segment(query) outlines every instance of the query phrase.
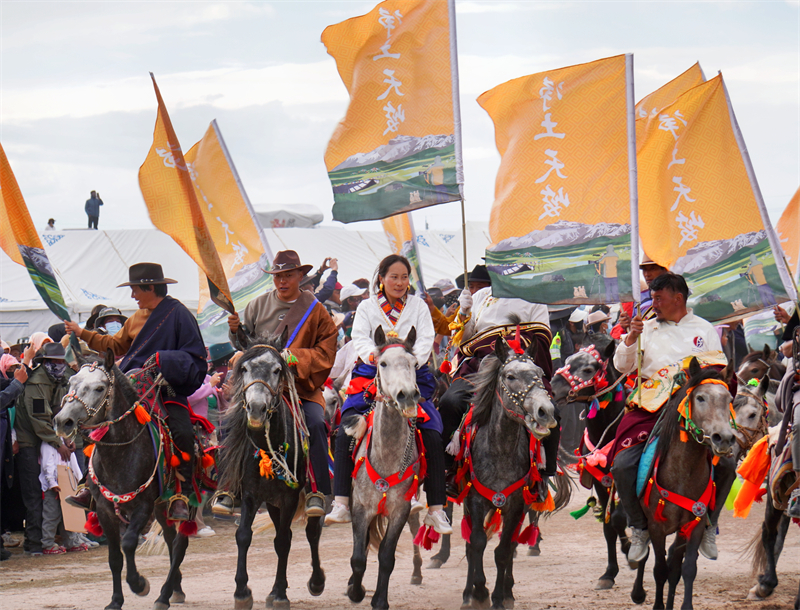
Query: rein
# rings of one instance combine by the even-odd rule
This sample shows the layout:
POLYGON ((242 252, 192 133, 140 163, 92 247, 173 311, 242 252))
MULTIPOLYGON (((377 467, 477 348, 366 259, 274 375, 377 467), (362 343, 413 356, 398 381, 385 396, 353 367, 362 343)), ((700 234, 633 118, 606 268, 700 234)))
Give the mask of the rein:
MULTIPOLYGON (((708 446, 710 438, 701 427, 698 426, 691 417, 691 408, 692 404, 691 395, 694 389, 702 385, 712 384, 721 385, 728 389, 727 383, 719 379, 704 379, 696 385, 691 387, 686 390, 686 395, 678 406, 680 433, 681 442, 687 442, 689 434, 699 444, 708 446)), ((738 428, 735 421, 735 412, 731 402, 729 405, 731 424, 736 431, 738 428)))
POLYGON ((761 412, 761 416, 756 427, 749 427, 737 424, 737 428, 741 433, 743 440, 736 436, 736 440, 743 452, 748 451, 755 443, 759 438, 767 435, 769 426, 768 421, 768 406, 765 400, 759 398, 755 395, 747 390, 746 386, 740 390, 740 394, 747 396, 759 402, 763 403, 764 407, 761 412))
POLYGON ((559 375, 566 380, 570 387, 570 391, 567 397, 567 403, 576 402, 585 402, 590 403, 599 396, 615 388, 624 378, 622 375, 609 389, 606 376, 607 372, 607 364, 602 358, 594 345, 590 345, 581 349, 580 351, 587 354, 596 360, 600 367, 593 377, 587 380, 584 380, 574 375, 570 371, 570 363, 555 371, 555 375, 559 375), (596 393, 590 396, 579 396, 578 392, 590 386, 596 393))

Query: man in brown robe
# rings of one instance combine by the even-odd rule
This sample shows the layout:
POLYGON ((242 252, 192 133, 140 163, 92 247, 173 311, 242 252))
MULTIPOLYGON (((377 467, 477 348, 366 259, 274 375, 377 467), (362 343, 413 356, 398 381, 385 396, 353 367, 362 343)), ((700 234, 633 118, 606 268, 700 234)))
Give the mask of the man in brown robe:
POLYGON ((309 431, 309 454, 316 487, 306 497, 306 515, 324 517, 324 496, 331 493, 328 460, 327 427, 324 420, 324 403, 322 388, 335 361, 337 342, 337 330, 326 308, 309 292, 300 290, 300 282, 311 269, 312 265, 302 265, 296 252, 289 250, 276 253, 271 272, 276 288, 250 301, 241 317, 236 313, 228 317, 231 343, 239 349, 245 349, 260 337, 279 335, 287 328, 288 338, 284 353, 287 362, 294 367, 295 383, 309 431))

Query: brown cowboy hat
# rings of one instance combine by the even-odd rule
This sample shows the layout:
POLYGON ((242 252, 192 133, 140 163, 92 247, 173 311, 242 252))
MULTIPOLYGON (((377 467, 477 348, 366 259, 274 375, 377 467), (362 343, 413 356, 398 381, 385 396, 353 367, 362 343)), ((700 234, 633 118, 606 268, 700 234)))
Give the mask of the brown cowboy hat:
POLYGON ((129 281, 116 286, 121 287, 139 285, 174 284, 178 281, 164 277, 161 265, 156 263, 138 263, 133 265, 129 269, 129 281))
POLYGON ((265 273, 274 275, 280 273, 293 270, 298 269, 305 275, 314 267, 311 265, 302 265, 298 254, 292 250, 279 251, 274 258, 271 269, 265 273))

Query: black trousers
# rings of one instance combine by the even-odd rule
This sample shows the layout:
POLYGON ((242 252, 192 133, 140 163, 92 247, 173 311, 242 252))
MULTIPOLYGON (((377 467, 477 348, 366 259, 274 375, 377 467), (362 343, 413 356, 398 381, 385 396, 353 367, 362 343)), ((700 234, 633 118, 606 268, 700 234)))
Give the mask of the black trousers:
POLYGON ((164 405, 168 415, 167 422, 175 446, 182 452, 188 453, 192 458, 189 462, 185 462, 182 458, 177 470, 187 481, 191 481, 193 474, 194 450, 194 442, 195 438, 194 431, 191 421, 189 411, 185 406, 178 403, 170 402, 165 402, 164 405))
POLYGON ((98 223, 99 217, 97 216, 88 216, 88 228, 97 230, 98 228, 98 223))
POLYGON ((331 486, 328 465, 328 432, 324 417, 324 411, 322 406, 312 401, 302 400, 301 404, 309 434, 309 456, 318 492, 327 495, 331 494, 331 486))
POLYGON ((42 536, 43 502, 41 484, 39 480, 40 469, 39 460, 40 451, 38 447, 21 447, 15 459, 19 475, 23 501, 26 511, 25 525, 24 550, 30 552, 42 552, 42 536))
MULTIPOLYGON (((425 429, 420 430, 427 461, 427 473, 424 482, 428 505, 442 505, 446 503, 445 482, 444 446, 441 436, 435 430, 425 429)), ((338 430, 338 436, 335 445, 334 496, 350 497, 352 474, 355 465, 352 459, 351 438, 343 431, 353 423, 355 416, 343 418, 338 430)))

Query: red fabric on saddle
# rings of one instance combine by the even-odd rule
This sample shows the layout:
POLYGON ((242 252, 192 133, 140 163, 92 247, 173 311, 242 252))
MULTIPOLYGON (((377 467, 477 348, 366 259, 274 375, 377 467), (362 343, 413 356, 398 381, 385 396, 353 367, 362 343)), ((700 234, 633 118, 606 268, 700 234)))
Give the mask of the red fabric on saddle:
POLYGON ((611 464, 618 453, 623 450, 639 444, 645 442, 656 423, 661 412, 650 413, 642 409, 634 409, 636 410, 626 412, 621 419, 610 455, 611 459, 611 464))
POLYGON ((374 379, 363 377, 353 377, 345 393, 349 395, 363 393, 365 391, 374 397, 376 390, 374 383, 374 379))
POLYGON ((190 420, 192 424, 200 424, 207 433, 212 433, 215 428, 209 420, 202 416, 197 414, 192 410, 190 405, 177 401, 163 401, 165 405, 170 404, 180 405, 188 410, 190 414, 190 420))

